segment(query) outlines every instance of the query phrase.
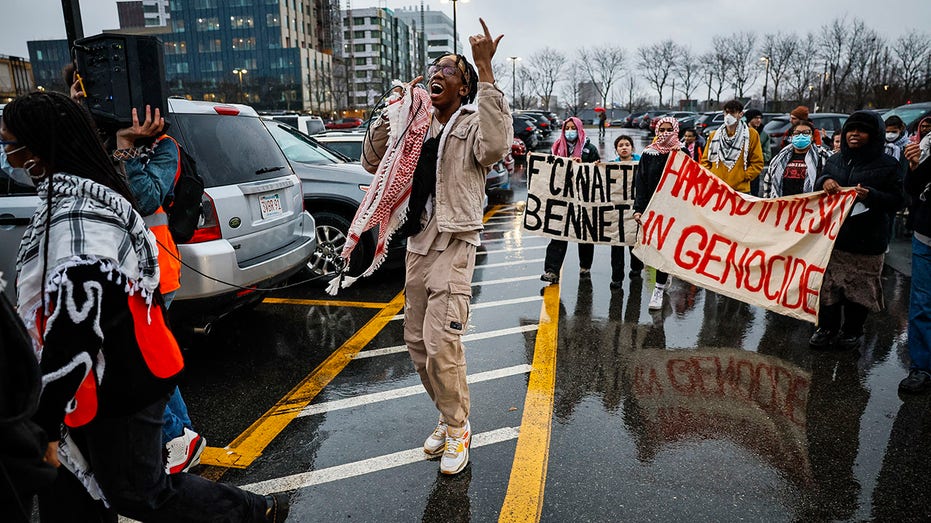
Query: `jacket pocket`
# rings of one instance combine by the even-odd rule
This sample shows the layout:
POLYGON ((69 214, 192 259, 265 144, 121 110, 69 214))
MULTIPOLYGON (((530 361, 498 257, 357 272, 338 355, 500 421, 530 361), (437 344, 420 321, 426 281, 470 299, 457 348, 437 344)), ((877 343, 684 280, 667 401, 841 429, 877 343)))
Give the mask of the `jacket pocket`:
POLYGON ((470 285, 459 283, 449 283, 449 295, 447 303, 447 311, 444 325, 444 329, 448 332, 461 335, 465 332, 467 325, 469 315, 470 301, 472 293, 470 285))

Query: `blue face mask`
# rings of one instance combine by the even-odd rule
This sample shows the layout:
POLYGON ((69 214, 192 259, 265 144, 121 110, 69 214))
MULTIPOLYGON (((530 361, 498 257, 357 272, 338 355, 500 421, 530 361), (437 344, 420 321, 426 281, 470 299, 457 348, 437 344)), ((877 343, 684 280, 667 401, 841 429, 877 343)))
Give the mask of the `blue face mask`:
POLYGON ((797 149, 804 149, 810 146, 812 142, 812 135, 793 135, 791 141, 792 145, 797 149))
POLYGON ((578 133, 577 130, 572 129, 574 130, 566 130, 565 132, 565 136, 568 141, 572 142, 576 141, 578 137, 578 133))
MULTIPOLYGON (((5 150, 5 146, 0 146, 0 169, 10 178, 15 182, 21 185, 32 187, 34 187, 34 183, 27 170, 23 168, 14 168, 9 162, 7 156, 8 154, 5 150)), ((21 147, 10 152, 15 153, 25 148, 26 147, 21 147)))

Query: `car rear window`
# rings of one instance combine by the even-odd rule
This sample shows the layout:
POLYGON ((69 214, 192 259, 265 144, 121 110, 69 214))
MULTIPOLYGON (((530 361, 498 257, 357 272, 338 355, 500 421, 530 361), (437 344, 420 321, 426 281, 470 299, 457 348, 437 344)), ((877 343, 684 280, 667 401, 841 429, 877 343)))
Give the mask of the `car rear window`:
POLYGON ((906 126, 909 126, 930 109, 927 105, 916 105, 914 106, 900 106, 884 114, 882 118, 887 119, 891 116, 896 115, 900 117, 905 122, 906 126))
POLYGON ((788 118, 780 117, 774 119, 768 123, 764 126, 763 131, 770 135, 783 133, 787 130, 790 125, 788 118))
POLYGON ((310 164, 325 164, 342 163, 342 159, 336 157, 325 148, 296 130, 288 127, 269 122, 266 126, 287 157, 293 161, 310 164))
POLYGON ((174 114, 175 124, 180 125, 182 142, 186 150, 197 161, 197 170, 207 187, 211 187, 263 180, 294 174, 275 141, 257 117, 227 116, 204 114, 174 114))
POLYGON ((363 142, 359 141, 349 141, 343 142, 333 141, 323 142, 326 147, 335 151, 347 157, 353 158, 355 162, 360 160, 362 150, 363 142))

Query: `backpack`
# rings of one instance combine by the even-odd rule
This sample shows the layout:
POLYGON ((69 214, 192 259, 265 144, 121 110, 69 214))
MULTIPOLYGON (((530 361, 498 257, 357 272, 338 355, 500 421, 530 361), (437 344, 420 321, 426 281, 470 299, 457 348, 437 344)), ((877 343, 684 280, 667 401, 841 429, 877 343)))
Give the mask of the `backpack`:
POLYGON ((178 146, 180 168, 175 176, 175 180, 172 189, 166 197, 162 207, 168 216, 168 228, 176 244, 185 243, 192 238, 200 219, 202 210, 201 205, 204 192, 204 180, 197 174, 196 162, 174 138, 164 135, 178 146))

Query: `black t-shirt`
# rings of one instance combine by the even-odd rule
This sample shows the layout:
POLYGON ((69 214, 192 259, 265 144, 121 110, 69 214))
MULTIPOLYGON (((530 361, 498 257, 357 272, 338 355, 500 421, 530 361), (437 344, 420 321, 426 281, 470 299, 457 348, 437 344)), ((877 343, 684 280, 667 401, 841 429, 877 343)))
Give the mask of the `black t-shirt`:
POLYGON ((788 196, 804 193, 804 185, 807 174, 807 165, 805 161, 806 152, 793 152, 792 156, 785 169, 782 182, 782 196, 788 196))

